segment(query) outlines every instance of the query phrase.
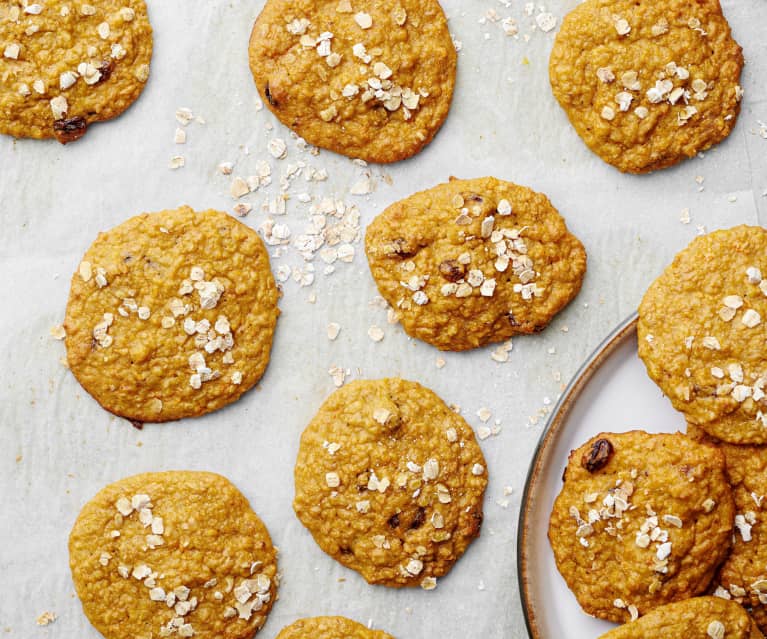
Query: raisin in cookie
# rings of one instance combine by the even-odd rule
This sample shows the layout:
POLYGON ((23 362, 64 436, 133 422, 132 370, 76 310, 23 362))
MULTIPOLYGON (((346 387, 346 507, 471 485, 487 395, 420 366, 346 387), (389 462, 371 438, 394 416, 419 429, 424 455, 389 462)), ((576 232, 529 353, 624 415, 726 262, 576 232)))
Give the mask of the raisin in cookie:
POLYGON ((763 639, 763 635, 748 614, 737 604, 715 597, 698 597, 658 607, 642 617, 602 635, 599 639, 644 639, 648 637, 655 639, 730 639, 763 639))
POLYGON ((639 353, 645 364, 649 375, 687 419, 717 438, 734 443, 767 443, 767 396, 764 389, 767 381, 767 349, 763 319, 767 319, 767 280, 762 280, 762 272, 767 273, 767 230, 760 227, 739 226, 695 238, 651 285, 640 304, 638 325, 639 353))
POLYGON ((271 272, 267 251, 257 233, 224 213, 210 210, 197 213, 187 206, 178 209, 139 215, 100 235, 86 253, 72 281, 65 322, 68 364, 78 381, 106 410, 138 422, 159 422, 204 414, 234 401, 259 381, 267 366, 277 317, 278 292, 271 272))
POLYGON ((577 132, 592 151, 623 172, 642 173, 667 167, 708 148, 726 138, 734 127, 740 108, 742 92, 739 82, 743 61, 741 47, 734 41, 718 0, 700 0, 692 3, 687 0, 586 0, 565 17, 551 53, 549 72, 553 92, 577 132))
POLYGON ((709 585, 717 567, 727 553, 733 528, 734 510, 733 497, 725 476, 723 454, 712 447, 694 442, 681 434, 649 434, 639 430, 625 433, 602 433, 571 453, 564 476, 564 485, 554 504, 549 527, 549 538, 558 569, 585 612, 603 619, 624 622, 663 604, 688 598, 703 593, 709 585))
POLYGON ((580 289, 586 269, 586 253, 580 241, 569 232, 564 221, 547 197, 524 187, 490 177, 467 180, 455 179, 397 202, 375 218, 368 228, 365 240, 367 257, 380 293, 393 308, 406 332, 443 350, 460 351, 507 339, 513 335, 537 332, 545 328, 555 314, 570 302, 580 289))
POLYGON ((374 630, 347 618, 338 616, 325 616, 300 619, 285 628, 277 635, 277 639, 393 639, 388 633, 378 630, 374 630))
POLYGON ((275 599, 277 586, 276 553, 268 532, 243 495, 226 478, 209 472, 172 471, 135 475, 107 486, 85 505, 75 523, 69 539, 70 566, 75 587, 89 621, 108 639, 131 637, 194 637, 198 639, 249 639, 263 625, 275 599))
POLYGON ((14 0, 0 4, 0 60, 0 132, 17 137, 54 138, 65 144, 83 136, 91 123, 117 117, 136 100, 146 84, 152 52, 152 32, 144 0, 91 0, 87 3, 72 3, 65 0, 46 0, 42 2, 14 0))
POLYGON ((725 443, 706 435, 704 431, 692 424, 688 424, 687 435, 698 441, 706 442, 716 446, 725 454, 727 476, 733 491, 736 509, 734 538, 731 550, 718 572, 716 595, 731 598, 746 607, 763 632, 767 630, 767 544, 767 532, 763 531, 762 524, 767 515, 767 504, 763 501, 767 492, 767 447, 756 445, 737 445, 725 443))
POLYGON ((374 162, 393 162, 412 156, 430 142, 446 118, 451 104, 456 72, 456 54, 444 13, 437 0, 399 0, 392 2, 377 0, 269 0, 253 26, 249 49, 250 67, 259 92, 267 105, 280 120, 310 143, 352 157, 374 162))
POLYGON ((296 464, 294 509, 321 549, 346 566, 360 572, 367 582, 395 587, 420 585, 427 590, 436 586, 436 579, 446 574, 481 530, 483 494, 488 483, 484 457, 468 424, 431 391, 414 382, 395 378, 351 382, 328 397, 302 435, 296 464))

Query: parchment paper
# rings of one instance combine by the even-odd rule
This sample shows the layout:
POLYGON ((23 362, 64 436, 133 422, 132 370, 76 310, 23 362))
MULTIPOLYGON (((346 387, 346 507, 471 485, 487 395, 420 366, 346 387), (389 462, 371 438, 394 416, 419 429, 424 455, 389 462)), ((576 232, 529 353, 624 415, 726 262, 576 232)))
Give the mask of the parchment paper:
MULTIPOLYGON (((400 639, 470 636, 494 639, 525 636, 517 583, 515 539, 519 502, 529 461, 550 405, 582 360, 613 326, 635 309, 646 286, 698 230, 764 222, 767 214, 767 141, 759 135, 759 120, 767 121, 767 1, 726 0, 725 12, 746 55, 743 111, 731 138, 701 158, 644 178, 622 175, 590 153, 573 131, 549 90, 547 59, 555 32, 532 30, 538 5, 526 16, 524 2, 444 0, 453 33, 462 44, 455 98, 449 119, 432 144, 416 158, 393 166, 368 167, 377 189, 366 197, 349 195, 365 169, 331 153, 300 153, 293 138, 266 109, 257 111, 246 51, 250 28, 263 2, 148 0, 156 38, 151 78, 140 100, 119 120, 93 127, 84 139, 65 148, 56 143, 0 138, 0 189, 2 286, 0 396, 0 576, 0 635, 9 637, 96 638, 75 597, 68 567, 67 536, 80 507, 107 483, 137 472, 165 469, 207 469, 225 474, 245 493, 281 548, 280 569, 284 576, 279 599, 260 637, 270 638, 299 616, 340 613, 384 629, 400 639), (271 365, 259 386, 234 405, 202 418, 136 429, 101 410, 59 362, 65 347, 48 334, 63 318, 71 274, 96 234, 137 213, 187 204, 232 211, 229 180, 215 171, 220 161, 235 162, 234 175, 251 176, 260 158, 273 166, 273 185, 242 199, 255 205, 245 222, 257 228, 266 218, 261 202, 280 193, 279 176, 299 160, 329 172, 325 182, 293 181, 284 222, 296 238, 306 225, 308 207, 296 195, 331 196, 359 206, 363 226, 391 202, 449 178, 494 174, 547 193, 588 248, 589 272, 581 295, 542 335, 516 339, 508 364, 492 362, 489 348, 462 354, 444 354, 407 338, 373 302, 377 294, 359 243, 352 264, 337 263, 335 274, 323 276, 324 262, 315 259, 316 281, 310 288, 286 281, 271 365), (398 375, 420 381, 460 408, 473 427, 483 426, 476 412, 484 406, 493 412, 486 426, 500 426, 500 433, 481 442, 491 472, 482 535, 434 592, 373 587, 322 553, 294 516, 292 470, 301 431, 334 385, 327 368, 335 365, 351 369, 350 378, 398 375), (187 145, 173 144, 178 107, 189 107, 207 123, 189 123, 187 145), (518 21, 518 37, 506 36, 501 22, 484 18, 490 9, 518 21), (275 161, 265 146, 274 137, 288 141, 288 159, 275 161), (34 621, 43 610, 57 613, 57 622, 40 629, 34 621), (366 334, 373 323, 385 329, 384 341, 375 344, 366 334), (328 322, 341 323, 341 334, 333 343, 325 335, 328 322), (187 165, 174 171, 167 166, 173 155, 183 155, 187 165), (683 208, 690 208, 691 224, 680 223, 683 208)), ((576 0, 559 0, 546 5, 559 23, 576 0)), ((302 258, 291 247, 273 265, 302 266, 302 258)))

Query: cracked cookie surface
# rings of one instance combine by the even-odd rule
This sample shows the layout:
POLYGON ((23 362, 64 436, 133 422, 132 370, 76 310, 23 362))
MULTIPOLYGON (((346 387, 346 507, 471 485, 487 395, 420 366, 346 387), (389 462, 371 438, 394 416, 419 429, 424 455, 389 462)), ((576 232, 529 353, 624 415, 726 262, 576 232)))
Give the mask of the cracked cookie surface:
POLYGON ((546 196, 524 187, 490 177, 466 180, 455 179, 394 203, 374 219, 366 231, 365 244, 371 271, 381 294, 392 307, 406 332, 443 350, 461 351, 505 340, 514 335, 541 331, 579 292, 586 269, 586 254, 582 244, 568 229, 563 219, 546 196))
POLYGON ((192 471, 171 471, 136 475, 108 485, 83 507, 70 534, 69 548, 72 577, 85 614, 97 630, 108 639, 148 637, 195 637, 201 639, 250 639, 264 623, 277 594, 276 553, 267 530, 240 491, 224 477, 213 473, 192 471))
POLYGON ((767 316, 767 280, 762 279, 762 271, 767 275, 767 229, 742 225, 729 229, 716 231, 694 239, 649 287, 639 307, 638 350, 650 376, 687 420, 701 427, 714 437, 734 443, 767 443, 767 348, 764 341, 767 316))
POLYGON ((361 573, 368 582, 396 587, 421 585, 426 590, 436 587, 436 579, 446 574, 480 532, 483 496, 487 483, 485 460, 469 425, 434 393, 419 384, 396 378, 354 381, 331 394, 302 434, 295 470, 295 512, 322 550, 344 565, 361 573))
POLYGON ((414 155, 430 142, 447 117, 454 89, 457 57, 443 10, 436 0, 269 0, 253 26, 249 48, 250 67, 259 92, 265 103, 282 122, 311 144, 371 162, 394 162, 414 155))
POLYGON ((724 455, 712 447, 697 443, 682 434, 649 434, 640 430, 624 433, 601 433, 571 452, 564 476, 564 484, 554 503, 549 525, 549 539, 559 571, 586 613, 615 622, 625 622, 662 604, 689 598, 705 591, 729 548, 734 516, 733 498, 725 476, 724 455))
POLYGON ((13 0, 0 4, 0 76, 4 80, 0 86, 0 132, 17 137, 56 138, 64 144, 83 137, 90 124, 118 116, 138 98, 148 79, 152 48, 152 32, 144 0, 92 0, 82 4, 59 0, 39 2, 13 0))
POLYGON ((665 168, 712 146, 728 136, 737 121, 742 93, 739 82, 743 59, 741 47, 734 41, 718 0, 703 0, 693 3, 683 0, 586 0, 564 18, 550 57, 549 72, 553 92, 578 134, 592 151, 621 171, 639 173, 665 168))
POLYGON ((197 212, 186 206, 178 209, 139 215, 100 235, 86 253, 72 279, 65 324, 68 365, 82 386, 108 411, 138 422, 159 422, 204 414, 235 401, 260 380, 269 362, 272 340, 279 311, 277 305, 278 295, 266 249, 257 233, 225 213, 212 210, 197 212))

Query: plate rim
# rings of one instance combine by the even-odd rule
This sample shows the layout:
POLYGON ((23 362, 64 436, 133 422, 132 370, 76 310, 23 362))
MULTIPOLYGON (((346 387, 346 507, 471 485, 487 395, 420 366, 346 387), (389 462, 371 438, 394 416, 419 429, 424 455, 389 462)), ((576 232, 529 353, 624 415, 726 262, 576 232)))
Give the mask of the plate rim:
POLYGON ((544 639, 538 626, 528 590, 529 574, 526 548, 527 544, 531 495, 543 469, 541 459, 544 453, 555 440, 562 430, 562 426, 584 388, 606 359, 628 338, 635 334, 638 320, 638 312, 633 312, 609 333, 580 366, 558 400, 547 423, 538 440, 528 470, 521 499, 517 535, 517 577, 525 625, 530 639, 544 639))

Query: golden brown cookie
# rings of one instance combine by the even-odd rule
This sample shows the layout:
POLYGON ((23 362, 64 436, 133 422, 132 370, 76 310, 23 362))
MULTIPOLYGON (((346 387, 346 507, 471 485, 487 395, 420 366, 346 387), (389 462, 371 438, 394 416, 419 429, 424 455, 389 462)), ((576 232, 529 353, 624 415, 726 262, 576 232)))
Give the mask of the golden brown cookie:
POLYGON ((564 221, 547 197, 524 187, 490 177, 467 180, 454 179, 395 203, 374 219, 366 233, 366 251, 371 270, 381 294, 394 309, 406 333, 444 350, 460 351, 507 339, 513 335, 537 332, 545 328, 555 314, 571 301, 580 289, 586 269, 586 253, 580 241, 569 232, 564 221))
POLYGON ((120 480, 102 489, 80 512, 69 539, 70 566, 75 587, 89 621, 108 639, 164 637, 194 637, 198 639, 248 639, 263 625, 275 599, 277 587, 276 553, 267 530, 242 494, 224 477, 208 472, 172 471, 137 475, 120 480))
POLYGON ((742 92, 739 82, 743 59, 741 47, 734 41, 718 0, 586 0, 565 17, 554 44, 549 65, 550 81, 554 94, 579 135, 593 152, 623 172, 642 173, 668 167, 725 139, 734 126, 739 112, 742 92))
POLYGON ((257 233, 228 215, 212 210, 197 212, 186 206, 178 209, 139 215, 102 234, 89 248, 72 279, 65 323, 68 364, 78 381, 106 410, 138 422, 159 422, 204 414, 234 401, 259 381, 267 366, 277 317, 278 292, 270 268, 267 251, 257 233))
POLYGON ((332 393, 302 434, 295 470, 295 512, 323 550, 344 565, 361 573, 368 582, 396 587, 421 585, 426 590, 436 587, 436 579, 446 574, 481 530, 483 497, 487 482, 485 460, 469 425, 434 393, 417 383, 395 378, 375 380, 355 381, 332 393))
POLYGON ((249 48, 250 67, 259 92, 267 105, 280 120, 310 143, 351 157, 373 162, 394 162, 414 155, 430 142, 446 118, 450 107, 456 75, 456 53, 442 8, 436 0, 268 0, 253 28, 249 48))
POLYGON ((344 617, 336 616, 317 617, 300 619, 285 628, 278 634, 277 639, 393 639, 389 634, 383 631, 371 629, 359 623, 344 617))
POLYGON ((564 485, 554 504, 549 527, 549 538, 559 570, 585 612, 607 620, 623 622, 663 604, 688 598, 703 593, 709 585, 717 567, 728 551, 733 528, 734 508, 733 498, 724 473, 724 454, 710 446, 697 443, 681 434, 649 434, 642 431, 623 433, 601 433, 571 453, 564 476, 564 485))
POLYGON ((734 540, 730 553, 718 572, 716 595, 731 598, 746 607, 762 631, 767 631, 767 529, 763 530, 762 522, 767 516, 767 504, 763 504, 767 489, 767 447, 756 445, 737 445, 725 443, 710 437, 701 429, 693 424, 688 424, 687 435, 698 441, 707 442, 717 446, 725 455, 727 476, 733 491, 736 509, 734 540))
POLYGON ((763 639, 763 636, 754 622, 740 606, 716 597, 698 597, 658 607, 637 620, 605 633, 599 639, 763 639))
POLYGON ((118 116, 136 100, 146 84, 152 52, 152 32, 144 0, 91 0, 81 3, 72 3, 66 0, 11 0, 0 4, 0 87, 0 133, 17 137, 46 138, 56 137, 63 144, 83 137, 90 124, 118 116))
POLYGON ((767 346, 763 318, 767 323, 767 280, 762 280, 762 271, 767 275, 767 230, 760 227, 740 226, 696 237, 649 287, 640 305, 638 329, 639 353, 645 364, 649 375, 687 419, 717 438, 734 443, 767 443, 767 396, 764 391, 767 380, 767 346))

